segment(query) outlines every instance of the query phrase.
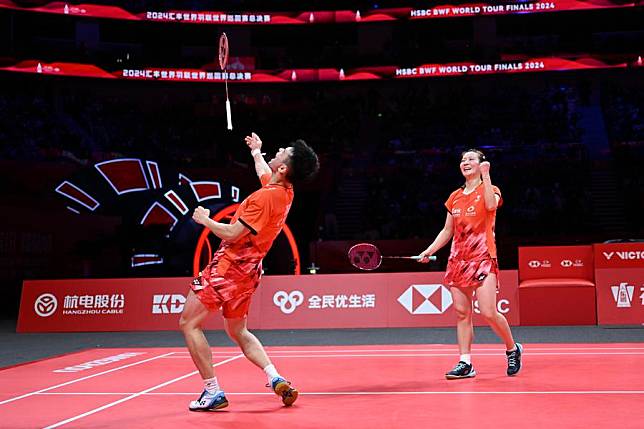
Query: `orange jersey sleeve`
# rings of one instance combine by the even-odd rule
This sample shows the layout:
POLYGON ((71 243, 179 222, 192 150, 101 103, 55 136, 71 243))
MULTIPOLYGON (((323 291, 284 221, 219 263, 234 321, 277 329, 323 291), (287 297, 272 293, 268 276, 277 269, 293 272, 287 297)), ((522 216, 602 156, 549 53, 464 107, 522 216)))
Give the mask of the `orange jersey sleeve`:
POLYGON ((459 193, 460 189, 451 193, 444 205, 446 205, 445 206, 450 214, 452 214, 452 208, 454 200, 459 193))

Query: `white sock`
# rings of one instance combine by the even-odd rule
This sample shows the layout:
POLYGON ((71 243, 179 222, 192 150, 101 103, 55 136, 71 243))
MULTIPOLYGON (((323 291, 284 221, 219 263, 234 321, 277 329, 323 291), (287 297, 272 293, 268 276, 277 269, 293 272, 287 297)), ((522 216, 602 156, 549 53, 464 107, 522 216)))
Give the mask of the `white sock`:
POLYGON ((218 384, 217 377, 215 377, 208 379, 204 379, 204 386, 205 390, 212 394, 219 392, 221 390, 218 384))
POLYGON ((272 379, 276 377, 280 377, 280 376, 275 367, 272 363, 263 369, 266 374, 268 378, 269 384, 272 380, 272 379))
POLYGON ((460 361, 462 361, 468 364, 471 364, 471 354, 461 354, 460 357, 460 361))

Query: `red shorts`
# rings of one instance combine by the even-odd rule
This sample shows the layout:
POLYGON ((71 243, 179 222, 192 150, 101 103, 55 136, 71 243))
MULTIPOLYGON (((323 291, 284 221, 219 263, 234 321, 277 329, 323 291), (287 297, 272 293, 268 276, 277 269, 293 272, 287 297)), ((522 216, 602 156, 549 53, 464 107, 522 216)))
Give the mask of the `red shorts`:
POLYGON ((247 316, 252 296, 259 284, 262 270, 261 262, 255 266, 238 266, 232 263, 222 276, 217 271, 218 260, 213 259, 205 269, 201 272, 199 276, 194 278, 190 286, 201 302, 209 311, 218 311, 221 307, 224 317, 230 319, 243 318, 247 316))
POLYGON ((486 278, 491 274, 496 274, 498 279, 498 267, 497 260, 492 258, 475 261, 467 261, 452 259, 448 261, 446 272, 444 280, 446 286, 464 288, 472 287, 476 288, 481 286, 486 278))

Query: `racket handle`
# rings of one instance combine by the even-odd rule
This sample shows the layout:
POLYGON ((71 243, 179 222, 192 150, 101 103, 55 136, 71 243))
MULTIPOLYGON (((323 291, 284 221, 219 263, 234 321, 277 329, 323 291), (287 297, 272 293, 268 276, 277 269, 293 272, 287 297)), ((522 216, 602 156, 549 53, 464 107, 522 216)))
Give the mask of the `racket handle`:
MULTIPOLYGON (((437 257, 433 255, 432 256, 426 257, 429 261, 436 261, 437 259, 437 257)), ((410 258, 414 260, 420 260, 423 259, 419 256, 411 256, 410 258)))
MULTIPOLYGON (((421 260, 421 256, 415 255, 417 256, 382 256, 383 259, 406 259, 417 260, 417 261, 421 260)), ((433 261, 437 260, 437 257, 432 255, 433 256, 426 257, 429 261, 433 261)))
POLYGON ((229 99, 226 99, 226 104, 225 102, 226 107, 227 127, 228 130, 232 130, 233 129, 232 124, 231 111, 231 107, 229 99))

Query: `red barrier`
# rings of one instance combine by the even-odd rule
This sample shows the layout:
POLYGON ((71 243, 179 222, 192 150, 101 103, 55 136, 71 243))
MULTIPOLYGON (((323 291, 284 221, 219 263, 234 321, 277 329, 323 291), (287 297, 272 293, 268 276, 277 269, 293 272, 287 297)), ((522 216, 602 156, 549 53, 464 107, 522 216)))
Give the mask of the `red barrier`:
POLYGON ((579 278, 589 280, 593 280, 593 247, 589 246, 559 246, 537 247, 519 247, 519 282, 527 280, 553 278, 579 278))
POLYGON ((644 268, 644 242, 637 243, 594 244, 595 262, 595 269, 635 268, 644 268))
MULTIPOLYGON (((254 297, 249 318, 249 327, 257 329, 357 328, 378 327, 421 327, 454 326, 451 295, 441 284, 443 272, 425 273, 365 274, 301 276, 266 276, 254 297)), ((24 281, 18 324, 18 332, 138 331, 143 330, 176 330, 190 278, 59 280, 24 281)), ((498 307, 512 325, 519 322, 517 302, 517 271, 501 271, 501 287, 498 297, 498 307)), ((220 316, 213 316, 207 322, 206 329, 221 329, 223 325, 220 316)), ((476 325, 485 324, 480 316, 475 316, 476 325)))
MULTIPOLYGON (((190 278, 138 278, 134 279, 91 279, 25 281, 23 286, 17 332, 71 332, 96 331, 172 330, 178 328, 178 318, 183 308, 190 278)), ((224 323, 218 318, 210 318, 207 325, 208 329, 221 329, 224 323)), ((257 311, 252 311, 249 323, 259 316, 257 311)))
POLYGON ((521 305, 521 325, 596 325, 596 294, 594 280, 592 246, 550 246, 548 247, 519 247, 519 298, 521 305))
POLYGON ((644 325, 644 243, 626 243, 622 244, 594 244, 595 260, 595 276, 597 288, 597 316, 599 325, 644 325))
MULTIPOLYGON (((393 327, 435 327, 454 326, 455 318, 452 309, 452 300, 448 288, 442 286, 443 272, 423 273, 359 274, 305 276, 298 279, 291 277, 272 277, 262 283, 261 329, 271 329, 393 327)), ((517 271, 501 271, 501 288, 497 299, 499 311, 505 314, 511 324, 517 324, 520 318, 516 304, 517 271)), ((486 325, 482 317, 475 315, 474 322, 478 325, 486 325)))

